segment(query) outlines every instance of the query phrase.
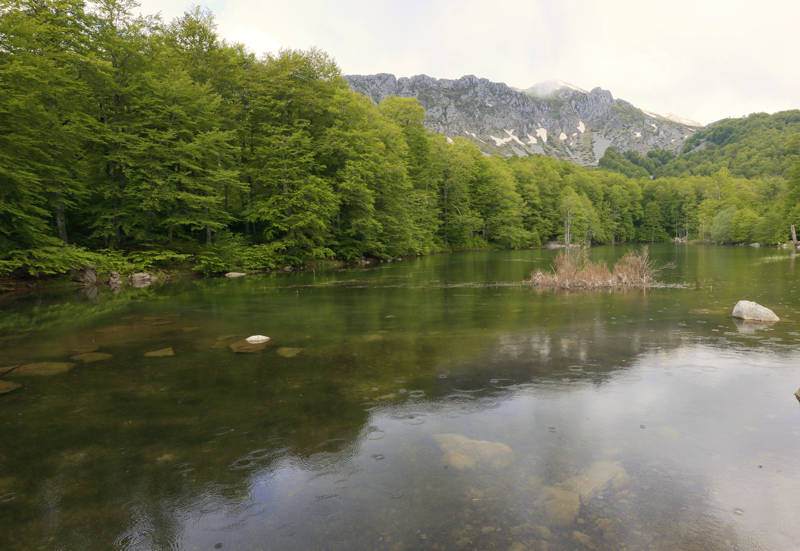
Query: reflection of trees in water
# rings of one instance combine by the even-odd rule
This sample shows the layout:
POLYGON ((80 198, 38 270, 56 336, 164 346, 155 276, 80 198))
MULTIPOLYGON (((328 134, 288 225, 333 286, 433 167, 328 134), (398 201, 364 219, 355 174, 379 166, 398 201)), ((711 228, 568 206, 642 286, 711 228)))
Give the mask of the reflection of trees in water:
MULTIPOLYGON (((64 378, 30 384, 14 398, 14 412, 3 411, 0 438, 0 464, 13 480, 0 482, 15 499, 0 504, 0 531, 16 535, 8 549, 28 549, 41 544, 62 546, 66 549, 166 548, 180 540, 183 522, 198 511, 238 505, 250 499, 253 479, 278 468, 289 457, 304 471, 337 471, 358 455, 373 416, 391 404, 401 416, 404 409, 442 411, 457 406, 473 412, 496 407, 516 392, 510 385, 547 385, 556 392, 578 382, 604 383, 647 349, 679 346, 680 335, 630 323, 647 315, 642 297, 562 296, 541 301, 522 290, 496 298, 492 289, 478 289, 461 298, 446 290, 435 290, 436 309, 415 303, 408 306, 376 293, 359 297, 357 316, 344 296, 333 295, 318 303, 321 321, 311 329, 287 318, 281 318, 295 333, 329 331, 320 342, 303 342, 304 352, 295 359, 278 358, 271 349, 261 356, 231 358, 228 350, 209 351, 209 334, 187 335, 180 362, 140 366, 141 347, 154 338, 178 338, 179 328, 158 324, 133 335, 126 328, 105 332, 110 344, 118 345, 113 366, 81 366, 64 378), (606 321, 609 315, 628 316, 628 322, 615 327, 606 321), (553 299, 576 310, 554 310, 553 299), (439 308, 439 299, 447 301, 448 309, 439 308), (519 299, 532 301, 520 308, 519 299)), ((521 494, 514 513, 503 499, 528 472, 511 470, 508 480, 485 479, 482 492, 497 497, 489 501, 451 483, 437 500, 442 516, 419 508, 430 503, 429 485, 442 483, 439 470, 413 476, 410 504, 395 507, 402 518, 392 520, 397 539, 424 525, 430 539, 406 543, 426 549, 437 536, 444 543, 466 537, 478 542, 500 542, 512 528, 538 519, 527 503, 537 490, 521 494), (475 525, 475 534, 455 534, 451 526, 475 525), (484 522, 502 528, 500 532, 480 532, 484 522)), ((542 477, 559 480, 590 459, 564 450, 580 448, 579 442, 559 441, 558 446, 537 450, 542 477)), ((368 510, 374 496, 366 492, 360 514, 378 523, 391 521, 385 516, 368 510)), ((347 538, 362 544, 383 528, 377 525, 362 534, 349 532, 347 538)), ((329 537, 343 536, 335 525, 319 530, 329 537)), ((690 496, 689 490, 676 482, 672 494, 690 496)), ((65 318, 78 310, 64 308, 65 318)), ((640 507, 618 515, 634 515, 640 507)), ((547 435, 547 424, 536 428, 547 435)))

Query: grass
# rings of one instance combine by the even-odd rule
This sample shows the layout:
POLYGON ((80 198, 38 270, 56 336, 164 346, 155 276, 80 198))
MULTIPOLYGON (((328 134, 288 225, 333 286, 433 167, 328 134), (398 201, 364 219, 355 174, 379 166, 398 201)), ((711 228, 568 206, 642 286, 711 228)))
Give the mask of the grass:
POLYGON ((589 260, 585 249, 561 251, 554 259, 552 270, 547 272, 540 270, 534 271, 525 283, 536 287, 566 289, 646 288, 656 283, 654 277, 656 271, 648 255, 647 247, 643 247, 640 252, 629 252, 616 262, 612 270, 603 262, 594 262, 589 260))

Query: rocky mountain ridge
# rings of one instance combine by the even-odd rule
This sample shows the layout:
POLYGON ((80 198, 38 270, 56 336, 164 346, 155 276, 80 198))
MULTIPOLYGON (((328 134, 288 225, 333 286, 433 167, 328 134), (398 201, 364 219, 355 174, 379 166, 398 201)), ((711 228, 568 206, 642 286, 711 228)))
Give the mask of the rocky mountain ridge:
POLYGON ((541 83, 526 90, 520 90, 471 75, 455 79, 438 79, 423 75, 400 78, 385 73, 373 75, 350 75, 344 77, 352 89, 367 96, 377 103, 389 95, 417 98, 426 111, 426 127, 451 138, 459 136, 473 140, 483 152, 508 156, 542 154, 588 166, 596 165, 608 147, 623 151, 633 150, 643 154, 653 149, 665 149, 679 153, 683 144, 696 131, 697 126, 673 116, 667 117, 644 111, 621 99, 615 99, 609 91, 598 88, 588 91, 560 82, 541 83))

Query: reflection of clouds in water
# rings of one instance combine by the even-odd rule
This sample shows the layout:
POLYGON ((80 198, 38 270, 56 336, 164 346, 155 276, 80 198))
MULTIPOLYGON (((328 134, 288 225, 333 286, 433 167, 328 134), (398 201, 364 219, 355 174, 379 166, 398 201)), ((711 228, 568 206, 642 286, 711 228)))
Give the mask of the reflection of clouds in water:
MULTIPOLYGON (((695 345, 644 353, 626 369, 609 372, 600 385, 589 377, 559 384, 540 381, 500 388, 489 383, 474 391, 462 389, 436 399, 374 407, 357 441, 338 450, 321 451, 299 461, 287 458, 268 474, 254 471, 249 506, 229 508, 225 522, 240 522, 236 534, 251 534, 284 548, 347 540, 353 547, 369 547, 384 536, 413 547, 417 534, 425 533, 425 544, 467 542, 471 545, 510 545, 517 541, 573 546, 586 536, 597 546, 666 549, 790 549, 800 534, 794 520, 800 488, 798 462, 800 437, 786 438, 787 420, 796 419, 796 405, 782 388, 797 375, 796 358, 695 345), (448 469, 435 436, 444 433, 495 447, 510 446, 516 460, 509 464, 478 463, 469 469, 448 469), (463 400, 445 399, 456 392, 463 400)), ((525 359, 518 346, 550 350, 544 337, 500 340, 499 346, 525 359)), ((185 543, 209 542, 189 526, 185 543)), ((209 525, 206 518, 195 518, 196 525, 209 525)))

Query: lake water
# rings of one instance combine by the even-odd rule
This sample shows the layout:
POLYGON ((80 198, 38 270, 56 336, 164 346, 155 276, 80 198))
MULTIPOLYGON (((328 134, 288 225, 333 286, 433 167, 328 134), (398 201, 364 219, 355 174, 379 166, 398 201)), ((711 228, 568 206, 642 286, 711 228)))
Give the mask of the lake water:
MULTIPOLYGON (((144 290, 124 289, 121 294, 66 291, 0 301, 0 367, 40 362, 73 362, 46 376, 21 367, 3 378, 23 386, 0 397, 0 550, 307 550, 311 549, 684 550, 787 550, 800 548, 800 405, 792 394, 800 385, 800 264, 787 250, 666 245, 650 247, 662 281, 684 286, 616 292, 546 292, 518 285, 533 269, 549 267, 550 250, 439 255, 358 270, 177 281, 144 290), (775 310, 784 320, 771 327, 739 326, 729 316, 738 299, 752 299, 775 310), (228 344, 254 333, 272 337, 269 347, 253 353, 233 353, 228 344), (170 347, 173 355, 144 356, 170 347)), ((629 248, 592 248, 591 258, 613 261, 629 248)))

